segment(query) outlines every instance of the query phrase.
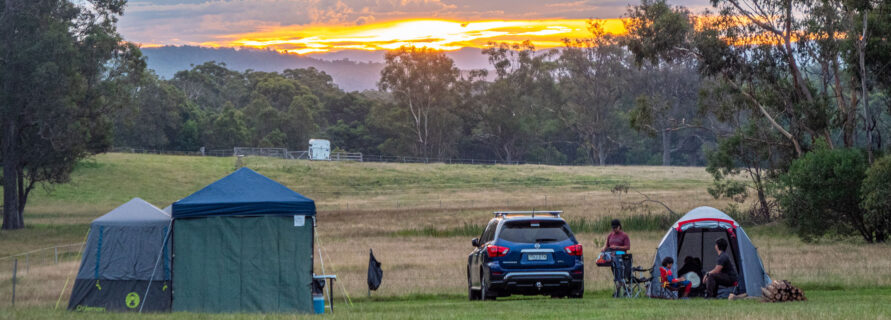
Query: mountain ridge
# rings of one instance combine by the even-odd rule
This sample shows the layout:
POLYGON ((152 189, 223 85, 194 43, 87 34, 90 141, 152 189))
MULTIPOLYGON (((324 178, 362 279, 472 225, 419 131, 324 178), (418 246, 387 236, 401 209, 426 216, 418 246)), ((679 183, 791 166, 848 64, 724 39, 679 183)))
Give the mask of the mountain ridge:
MULTIPOLYGON (((147 60, 148 67, 153 70, 162 78, 171 79, 178 71, 190 69, 194 66, 211 61, 225 64, 227 68, 240 71, 250 70, 272 72, 278 72, 288 69, 313 67, 330 75, 338 86, 345 91, 375 90, 380 76, 380 72, 384 66, 384 51, 371 52, 356 50, 349 50, 308 55, 301 55, 282 53, 271 49, 239 48, 224 47, 220 48, 192 46, 162 46, 141 49, 147 60)), ((488 61, 479 48, 464 48, 459 50, 446 52, 446 55, 453 59, 459 69, 465 70, 487 68, 488 61)))

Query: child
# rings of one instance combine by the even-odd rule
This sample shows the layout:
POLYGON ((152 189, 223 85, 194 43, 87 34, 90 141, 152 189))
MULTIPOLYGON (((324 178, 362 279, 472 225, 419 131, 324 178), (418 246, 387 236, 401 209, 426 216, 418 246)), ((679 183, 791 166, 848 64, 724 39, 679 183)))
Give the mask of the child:
POLYGON ((686 280, 684 277, 676 278, 672 275, 671 268, 674 261, 672 257, 667 257, 662 260, 662 267, 660 267, 660 272, 661 278, 663 282, 668 282, 671 287, 677 289, 684 288, 682 298, 687 298, 691 290, 692 285, 690 281, 686 280))

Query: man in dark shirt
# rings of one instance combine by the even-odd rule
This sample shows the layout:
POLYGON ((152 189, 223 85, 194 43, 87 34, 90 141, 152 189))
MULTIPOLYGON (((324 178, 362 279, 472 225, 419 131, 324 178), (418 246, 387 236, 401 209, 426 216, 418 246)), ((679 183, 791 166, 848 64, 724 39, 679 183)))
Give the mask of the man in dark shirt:
POLYGON ((717 260, 715 268, 707 273, 706 276, 705 281, 707 288, 708 297, 713 298, 717 296, 718 286, 731 286, 738 280, 736 271, 731 259, 726 251, 728 243, 725 239, 721 238, 716 241, 716 245, 715 247, 718 254, 717 260))

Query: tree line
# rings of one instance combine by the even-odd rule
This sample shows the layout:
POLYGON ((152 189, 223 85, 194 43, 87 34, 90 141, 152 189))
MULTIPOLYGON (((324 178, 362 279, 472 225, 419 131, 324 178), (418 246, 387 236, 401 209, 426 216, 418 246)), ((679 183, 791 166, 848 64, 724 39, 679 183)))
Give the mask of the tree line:
POLYGON ((620 44, 620 38, 597 31, 601 27, 592 21, 592 39, 566 39, 566 49, 539 51, 527 42, 522 44, 491 43, 483 52, 491 62, 492 70, 459 70, 445 53, 425 48, 405 47, 387 53, 377 91, 345 92, 336 86, 331 76, 312 68, 269 72, 229 70, 223 63, 209 62, 176 73, 171 79, 161 79, 150 73, 143 78, 130 105, 114 114, 114 145, 175 150, 221 149, 236 146, 280 147, 306 150, 308 138, 329 138, 335 148, 346 151, 386 155, 406 155, 435 158, 477 158, 516 161, 587 164, 648 164, 705 165, 704 145, 716 142, 696 120, 699 78, 693 66, 681 64, 648 65, 642 69, 635 67, 631 53, 620 44))
POLYGON ((6 1, 0 10, 0 63, 4 208, 4 229, 21 228, 27 195, 37 184, 65 183, 78 160, 116 146, 180 150, 216 149, 243 146, 306 148, 309 138, 328 138, 338 150, 387 155, 410 155, 435 158, 490 158, 509 161, 591 164, 705 165, 714 178, 711 195, 734 200, 731 213, 757 223, 783 218, 804 237, 856 231, 868 241, 884 241, 889 229, 889 205, 880 192, 887 192, 887 160, 877 161, 886 151, 891 109, 891 4, 886 0, 829 1, 713 0, 714 12, 695 13, 659 0, 645 0, 627 9, 625 35, 610 34, 596 21, 589 21, 589 37, 563 40, 564 47, 543 51, 528 43, 490 43, 482 52, 491 64, 486 70, 459 70, 443 52, 420 47, 403 47, 386 53, 377 91, 345 92, 325 73, 311 68, 268 72, 231 70, 221 63, 207 62, 163 80, 147 69, 139 48, 122 40, 114 28, 125 1, 91 0, 77 4, 64 0, 6 1), (848 199, 845 206, 817 201, 831 198, 822 187, 839 183, 835 199, 848 199), (819 174, 834 164, 821 159, 845 159, 845 167, 833 169, 837 176, 819 174), (818 228, 806 223, 821 220, 818 228), (837 229, 825 228, 830 220, 837 229))

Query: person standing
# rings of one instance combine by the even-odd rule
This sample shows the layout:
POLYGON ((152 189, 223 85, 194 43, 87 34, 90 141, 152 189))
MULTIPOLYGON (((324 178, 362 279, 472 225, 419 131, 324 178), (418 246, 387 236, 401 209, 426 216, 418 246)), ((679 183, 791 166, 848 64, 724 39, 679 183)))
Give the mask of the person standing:
POLYGON ((616 219, 612 219, 611 224, 612 232, 609 233, 607 237, 606 242, 602 251, 603 252, 627 251, 630 250, 630 239, 628 235, 623 232, 620 220, 616 219))
POLYGON ((612 232, 608 234, 605 244, 601 252, 608 252, 612 253, 612 258, 611 262, 614 275, 614 281, 617 286, 617 290, 614 294, 614 297, 619 295, 618 288, 620 284, 624 284, 625 274, 625 264, 622 256, 630 249, 631 245, 629 236, 623 232, 621 224, 617 218, 611 221, 612 232))
POLYGON ((718 286, 730 287, 738 280, 738 276, 729 255, 726 251, 728 244, 727 240, 721 238, 716 240, 715 247, 718 255, 715 267, 705 275, 705 280, 708 297, 713 298, 717 297, 718 286))

